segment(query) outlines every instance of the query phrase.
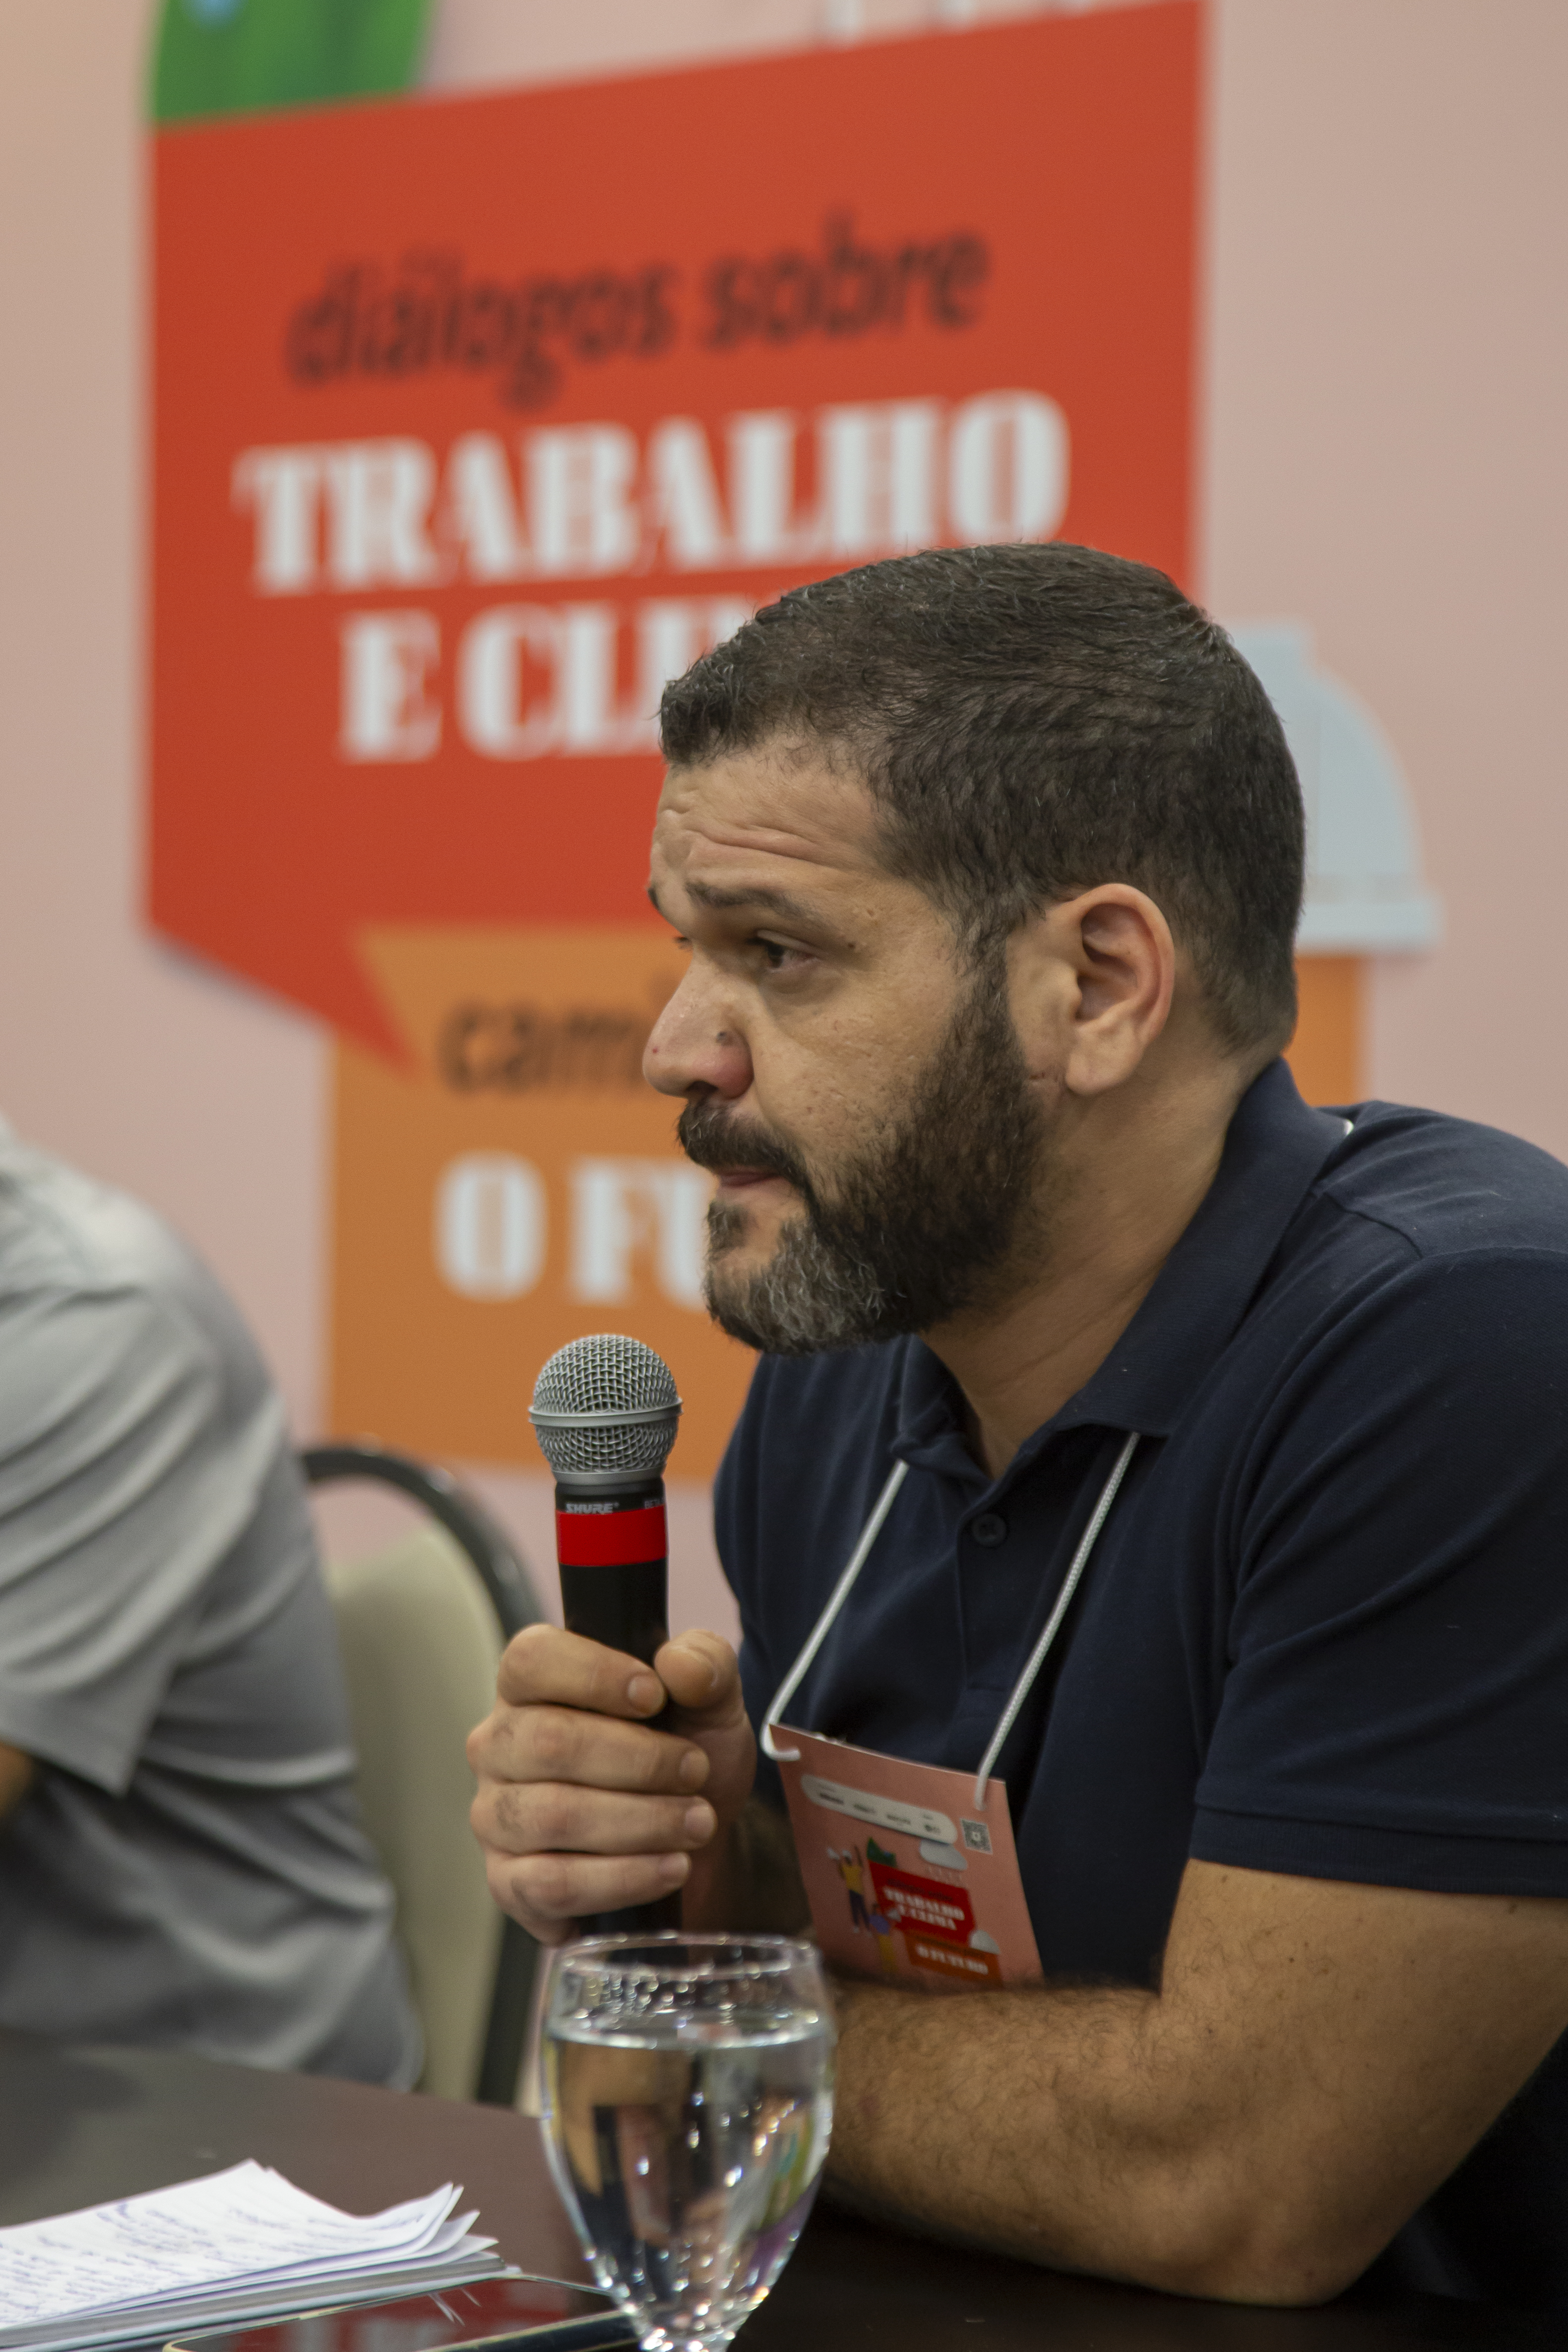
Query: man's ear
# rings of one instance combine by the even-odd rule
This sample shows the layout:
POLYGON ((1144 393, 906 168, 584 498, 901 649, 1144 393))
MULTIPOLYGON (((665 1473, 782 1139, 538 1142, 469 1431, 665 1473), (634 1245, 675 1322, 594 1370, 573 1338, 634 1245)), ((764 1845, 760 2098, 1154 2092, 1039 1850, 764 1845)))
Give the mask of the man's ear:
POLYGON ((1009 940, 1009 985, 1014 1020, 1030 1076, 1056 1073, 1068 1092, 1086 1097, 1105 1093, 1130 1079, 1169 1020, 1176 973, 1176 953, 1168 923, 1155 901, 1130 885, 1104 884, 1040 911, 1014 932, 1009 940))

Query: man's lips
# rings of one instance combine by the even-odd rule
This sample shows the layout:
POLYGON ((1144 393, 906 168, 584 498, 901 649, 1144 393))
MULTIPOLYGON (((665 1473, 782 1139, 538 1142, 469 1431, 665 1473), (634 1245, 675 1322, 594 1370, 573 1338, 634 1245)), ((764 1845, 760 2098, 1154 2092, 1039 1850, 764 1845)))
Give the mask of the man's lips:
POLYGON ((739 1191, 771 1182, 787 1183, 788 1180, 768 1169, 739 1167, 721 1169, 716 1171, 719 1190, 728 1192, 739 1191))

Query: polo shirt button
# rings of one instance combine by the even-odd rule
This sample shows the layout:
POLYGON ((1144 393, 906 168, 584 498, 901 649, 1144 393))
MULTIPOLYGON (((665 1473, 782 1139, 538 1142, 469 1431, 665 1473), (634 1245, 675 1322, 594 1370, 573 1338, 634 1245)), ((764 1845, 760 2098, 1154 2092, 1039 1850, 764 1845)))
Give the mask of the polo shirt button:
POLYGON ((994 1513, 985 1513, 977 1517, 971 1525, 970 1533, 975 1542, 982 1547, 994 1548, 1003 1543, 1007 1538, 1008 1527, 1005 1517, 994 1513))

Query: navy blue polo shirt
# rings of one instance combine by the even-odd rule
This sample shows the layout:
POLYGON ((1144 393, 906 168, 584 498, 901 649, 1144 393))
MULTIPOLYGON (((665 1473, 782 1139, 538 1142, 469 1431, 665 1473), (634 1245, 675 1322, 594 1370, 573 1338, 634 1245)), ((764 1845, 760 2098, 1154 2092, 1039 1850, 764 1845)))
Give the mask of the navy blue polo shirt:
MULTIPOLYGON (((1341 1114, 1307 1108, 1281 1062, 1259 1077, 1235 1113, 1215 1183, 1100 1370, 992 1482, 967 1450, 956 1383, 920 1340, 760 1364, 716 1486, 718 1549, 741 1611, 746 1703, 759 1727, 898 1458, 910 1470, 855 1590, 787 1713, 801 1727, 930 1764, 975 1770, 1127 1433, 1141 1441, 1052 1654, 1000 1757, 1039 1952, 1048 1978, 1153 1985, 1187 1858, 1308 1876, 1458 1892, 1568 1897, 1568 1169, 1517 1139, 1432 1113, 1375 1103, 1341 1114)), ((1385 2259, 1415 2284, 1568 2309, 1568 2038, 1385 2259)), ((758 1790, 781 1802, 776 1772, 762 1762, 758 1790)))

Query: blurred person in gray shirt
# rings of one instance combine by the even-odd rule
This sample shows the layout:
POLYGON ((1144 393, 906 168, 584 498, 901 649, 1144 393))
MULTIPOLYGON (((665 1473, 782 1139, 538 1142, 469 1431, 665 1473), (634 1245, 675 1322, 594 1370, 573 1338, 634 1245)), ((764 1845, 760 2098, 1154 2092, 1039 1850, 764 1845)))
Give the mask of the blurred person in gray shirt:
POLYGON ((239 1314, 195 1257, 146 1209, 19 1142, 0 1121, 0 2024, 407 2086, 420 2071, 420 2041, 392 1932, 392 1898, 357 1820, 350 1733, 335 1635, 302 1482, 277 1395, 239 1314))

